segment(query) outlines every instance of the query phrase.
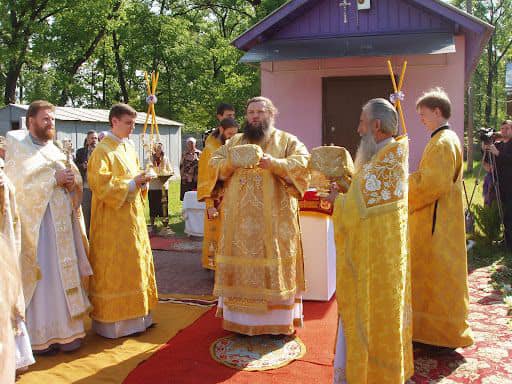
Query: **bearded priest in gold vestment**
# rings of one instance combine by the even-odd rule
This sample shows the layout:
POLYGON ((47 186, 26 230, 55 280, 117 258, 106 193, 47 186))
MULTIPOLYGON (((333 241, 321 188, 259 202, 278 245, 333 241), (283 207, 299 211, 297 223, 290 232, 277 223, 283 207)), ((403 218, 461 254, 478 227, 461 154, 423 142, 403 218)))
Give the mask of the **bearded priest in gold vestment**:
POLYGON ((207 137, 204 148, 199 159, 197 199, 205 202, 206 210, 204 217, 204 233, 202 251, 202 267, 208 269, 215 270, 215 257, 221 230, 220 214, 219 214, 223 193, 223 181, 218 181, 212 191, 209 184, 210 178, 208 173, 210 172, 208 165, 213 153, 219 148, 238 131, 238 123, 231 117, 223 118, 224 115, 234 115, 234 110, 226 109, 219 112, 219 108, 227 104, 221 104, 217 111, 217 117, 221 119, 218 127, 207 137))
POLYGON ((235 135, 229 142, 214 153, 210 161, 210 190, 219 180, 224 182, 225 190, 221 215, 223 226, 216 258, 217 266, 215 277, 214 294, 220 298, 216 314, 223 318, 224 329, 247 335, 270 334, 293 334, 295 326, 302 326, 302 306, 301 295, 304 290, 303 260, 299 222, 298 198, 302 196, 309 183, 308 152, 305 146, 294 136, 274 127, 275 108, 269 98, 257 97, 248 101, 244 133, 235 135))
POLYGON ((417 102, 417 108, 421 120, 431 134, 431 138, 425 149, 417 171, 410 175, 409 187, 410 234, 412 270, 412 292, 414 341, 442 347, 454 348, 469 346, 473 341, 468 319, 469 303, 467 262, 462 181, 463 173, 463 160, 461 146, 458 136, 450 129, 448 122, 451 112, 451 103, 445 92, 440 89, 435 89, 424 94, 417 102))
POLYGON ((81 281, 92 273, 87 257, 88 246, 80 205, 82 190, 82 180, 78 170, 69 159, 52 141, 55 135, 55 107, 46 101, 35 101, 28 106, 27 121, 28 131, 22 130, 8 132, 7 139, 5 172, 14 185, 16 193, 15 198, 21 224, 21 269, 26 309, 26 323, 33 350, 38 353, 51 352, 57 349, 68 351, 78 348, 85 333, 83 318, 87 313, 90 306, 84 287, 81 281))
POLYGON ((339 315, 338 334, 334 367, 334 384, 347 383, 352 384, 365 383, 402 384, 413 374, 410 274, 408 255, 407 209, 408 137, 393 138, 397 133, 397 111, 386 99, 372 99, 363 107, 358 132, 362 137, 355 161, 355 174, 347 194, 339 195, 335 202, 334 220, 337 257, 337 296, 339 315))
POLYGON ((91 224, 90 230, 91 246, 90 258, 94 273, 91 283, 90 296, 93 307, 91 316, 93 320, 93 329, 99 334, 108 338, 116 338, 145 331, 152 323, 150 311, 157 303, 157 292, 153 260, 144 211, 145 198, 150 178, 141 171, 137 154, 129 138, 135 126, 136 110, 125 104, 116 104, 111 109, 109 119, 112 129, 98 145, 89 160, 88 167, 88 181, 93 194, 92 199, 91 224))

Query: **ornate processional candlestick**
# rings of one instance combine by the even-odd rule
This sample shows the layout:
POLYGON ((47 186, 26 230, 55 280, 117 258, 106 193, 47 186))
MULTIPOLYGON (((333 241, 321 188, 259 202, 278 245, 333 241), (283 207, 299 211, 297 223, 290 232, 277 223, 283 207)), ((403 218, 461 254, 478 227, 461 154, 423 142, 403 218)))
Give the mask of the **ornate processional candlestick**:
MULTIPOLYGON (((62 146, 62 150, 66 156, 65 165, 67 169, 72 169, 73 155, 73 145, 71 137, 66 137, 61 140, 62 146)), ((81 211, 78 209, 81 203, 82 198, 81 191, 78 195, 76 191, 70 191, 69 193, 73 207, 74 214, 76 214, 79 218, 81 215, 81 211)))
POLYGON ((160 141, 160 136, 157 122, 156 120, 155 105, 157 101, 156 93, 156 89, 158 82, 159 73, 151 72, 151 80, 149 80, 147 72, 144 73, 147 94, 146 101, 148 105, 145 122, 143 128, 142 140, 144 151, 146 175, 152 178, 156 178, 157 174, 154 170, 152 162, 152 158, 155 148, 155 144, 160 141), (149 117, 151 117, 149 142, 147 141, 146 134, 148 123, 149 117))
POLYGON ((142 139, 145 157, 145 165, 146 175, 154 178, 158 178, 162 186, 162 197, 161 201, 164 225, 167 226, 168 222, 168 204, 167 191, 165 188, 165 183, 173 175, 158 167, 156 173, 153 164, 153 156, 155 152, 156 145, 160 142, 160 135, 156 117, 155 106, 158 100, 156 94, 156 90, 158 82, 159 76, 157 72, 151 72, 151 80, 148 76, 147 72, 144 73, 147 94, 146 101, 148 105, 148 108, 144 125, 142 139), (149 119, 151 117, 149 141, 147 141, 146 132, 149 119))
POLYGON ((72 140, 68 137, 62 139, 62 149, 64 153, 66 156, 66 166, 69 170, 71 167, 73 148, 72 140))
POLYGON ((407 136, 407 130, 403 111, 401 102, 405 99, 405 95, 402 90, 405 74, 407 63, 406 59, 404 62, 399 80, 398 87, 397 85, 391 62, 389 59, 387 62, 389 71, 393 86, 394 92, 395 93, 391 94, 389 100, 394 104, 396 109, 399 114, 402 127, 402 132, 403 136, 407 136))

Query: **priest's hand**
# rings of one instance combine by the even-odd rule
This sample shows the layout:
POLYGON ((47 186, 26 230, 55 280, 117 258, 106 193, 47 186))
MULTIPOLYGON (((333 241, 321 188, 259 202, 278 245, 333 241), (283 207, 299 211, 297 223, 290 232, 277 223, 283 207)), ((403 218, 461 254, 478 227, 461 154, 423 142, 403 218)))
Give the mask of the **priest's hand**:
POLYGON ((144 172, 142 172, 134 178, 134 181, 137 187, 137 188, 141 189, 145 187, 146 183, 150 181, 151 179, 151 177, 146 175, 146 173, 144 172))
POLYGON ((67 192, 72 192, 76 185, 76 179, 74 174, 72 180, 65 184, 65 188, 69 191, 67 192))
POLYGON ((211 207, 207 209, 207 215, 209 220, 212 220, 218 217, 219 215, 218 211, 215 207, 211 207))
POLYGON ((272 158, 270 155, 266 154, 264 154, 260 160, 258 166, 263 169, 270 169, 272 162, 272 158))
POLYGON ((330 186, 330 192, 328 196, 324 199, 326 200, 333 204, 340 192, 340 187, 336 182, 332 182, 330 186))
POLYGON ((56 170, 55 174, 55 178, 58 186, 63 187, 70 188, 67 186, 74 186, 75 182, 75 177, 72 170, 67 168, 63 169, 60 169, 56 170))

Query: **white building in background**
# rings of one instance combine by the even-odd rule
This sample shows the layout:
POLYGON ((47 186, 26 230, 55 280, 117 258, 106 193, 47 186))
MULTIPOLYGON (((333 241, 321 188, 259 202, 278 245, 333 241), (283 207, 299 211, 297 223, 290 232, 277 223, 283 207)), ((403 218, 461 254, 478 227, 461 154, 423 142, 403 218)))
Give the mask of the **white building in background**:
MULTIPOLYGON (((92 130, 96 130, 97 132, 106 131, 110 129, 108 120, 109 110, 65 107, 56 107, 56 123, 57 139, 60 140, 65 137, 72 139, 74 150, 83 147, 87 131, 92 130)), ((181 131, 184 124, 161 117, 157 117, 157 123, 159 128, 160 136, 166 154, 170 160, 173 167, 175 175, 179 177, 179 163, 181 158, 182 148, 181 131)), ((21 129, 26 129, 25 122, 25 118, 28 105, 14 104, 10 104, 0 110, 0 135, 5 136, 6 132, 10 130, 21 129)), ((136 122, 136 128, 131 138, 138 152, 141 163, 145 157, 141 139, 143 127, 146 117, 146 113, 142 112, 138 112, 136 122)), ((149 135, 150 128, 149 123, 146 134, 149 135)))

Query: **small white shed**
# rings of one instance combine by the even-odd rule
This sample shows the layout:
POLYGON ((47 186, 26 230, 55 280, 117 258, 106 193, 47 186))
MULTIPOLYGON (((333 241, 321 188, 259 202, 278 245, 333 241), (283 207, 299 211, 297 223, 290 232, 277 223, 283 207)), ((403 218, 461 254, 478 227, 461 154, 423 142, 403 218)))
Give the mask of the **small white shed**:
MULTIPOLYGON (((83 146, 87 131, 92 130, 96 130, 97 132, 106 131, 110 129, 108 118, 109 110, 65 107, 56 107, 56 120, 57 140, 67 136, 72 139, 75 150, 83 146)), ((182 150, 181 139, 181 129, 185 124, 157 116, 157 123, 159 128, 160 136, 166 154, 170 160, 174 169, 175 175, 179 176, 179 164, 181 157, 182 150)), ((25 122, 25 118, 28 105, 14 104, 10 104, 0 110, 0 135, 5 135, 7 131, 15 129, 26 129, 25 122)), ((146 113, 138 111, 135 130, 131 137, 138 152, 141 163, 142 164, 144 160, 144 153, 141 139, 143 127, 146 117, 146 113)), ((148 128, 146 134, 149 134, 150 128, 148 123, 148 128)))

